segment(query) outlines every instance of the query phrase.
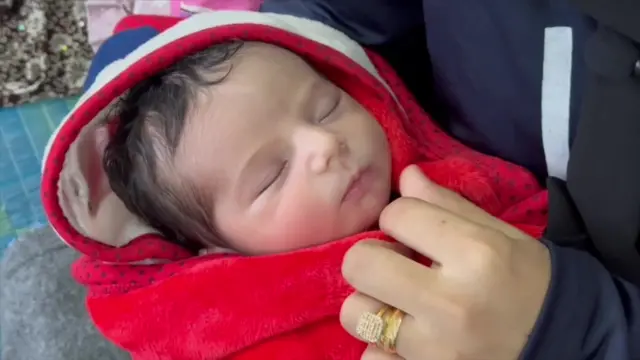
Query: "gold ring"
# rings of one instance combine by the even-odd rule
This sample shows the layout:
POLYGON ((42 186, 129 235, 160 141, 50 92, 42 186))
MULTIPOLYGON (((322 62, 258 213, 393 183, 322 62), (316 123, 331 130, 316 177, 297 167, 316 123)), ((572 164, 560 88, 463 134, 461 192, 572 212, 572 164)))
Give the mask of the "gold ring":
POLYGON ((396 345, 397 339, 403 319, 404 319, 405 313, 398 309, 394 309, 390 313, 386 311, 384 318, 385 325, 384 330, 378 342, 376 343, 378 347, 388 353, 395 354, 396 352, 396 345))
POLYGON ((369 343, 374 344, 379 348, 388 353, 396 354, 396 344, 401 325, 405 315, 401 310, 385 305, 376 314, 369 312, 363 313, 358 322, 356 329, 358 336, 369 343))
POLYGON ((369 312, 363 313, 360 318, 356 327, 356 332, 360 338, 372 344, 378 343, 381 339, 386 326, 383 315, 391 308, 388 306, 383 306, 376 314, 369 312))

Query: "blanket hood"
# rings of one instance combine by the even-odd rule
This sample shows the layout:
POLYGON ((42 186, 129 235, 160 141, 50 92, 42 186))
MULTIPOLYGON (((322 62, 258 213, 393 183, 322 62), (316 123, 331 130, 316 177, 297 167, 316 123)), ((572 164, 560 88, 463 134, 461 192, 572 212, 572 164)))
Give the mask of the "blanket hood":
MULTIPOLYGON (((102 153, 109 139, 110 110, 127 90, 135 84, 187 56, 220 42, 235 39, 266 42, 286 48, 300 55, 340 86, 374 115, 385 129, 393 150, 392 178, 397 179, 402 168, 413 162, 413 144, 399 119, 407 119, 407 109, 403 108, 383 75, 393 71, 374 55, 368 52, 342 33, 318 22, 286 15, 237 11, 221 11, 196 15, 184 20, 164 18, 159 34, 140 46, 123 59, 113 62, 101 71, 70 113, 61 123, 47 145, 44 158, 41 196, 46 214, 53 228, 62 240, 80 252, 100 261, 144 264, 183 259, 192 256, 187 250, 164 241, 160 234, 132 214, 111 190, 102 167, 102 153)), ((419 124, 427 132, 441 132, 431 122, 419 124)), ((458 144, 452 141, 441 146, 454 149, 458 144)), ((401 97, 412 98, 408 93, 401 97)))
MULTIPOLYGON (((84 254, 72 267, 73 278, 88 289, 87 308, 93 322, 105 337, 132 354, 135 360, 274 359, 342 360, 359 359, 367 345, 351 336, 341 327, 338 314, 345 298, 354 291, 340 273, 343 256, 355 242, 370 238, 392 241, 381 231, 360 233, 335 241, 297 251, 266 256, 245 256, 230 254, 213 254, 198 256, 170 241, 131 214, 111 190, 102 168, 102 153, 109 140, 111 124, 115 124, 113 106, 134 84, 185 57, 219 42, 235 39, 266 42, 288 49, 298 54, 357 101, 376 118, 385 131, 392 153, 392 174, 396 188, 400 173, 407 165, 416 164, 434 182, 464 196, 489 213, 535 236, 539 236, 546 223, 546 196, 532 175, 514 165, 473 151, 448 136, 431 121, 389 66, 380 58, 362 48, 338 31, 316 22, 283 15, 226 11, 200 14, 182 21, 170 18, 140 19, 137 25, 152 26, 156 35, 123 58, 104 68, 53 136, 47 148, 43 168, 42 199, 47 216, 53 228, 65 242, 84 254)), ((429 262, 418 255, 416 260, 429 262)))

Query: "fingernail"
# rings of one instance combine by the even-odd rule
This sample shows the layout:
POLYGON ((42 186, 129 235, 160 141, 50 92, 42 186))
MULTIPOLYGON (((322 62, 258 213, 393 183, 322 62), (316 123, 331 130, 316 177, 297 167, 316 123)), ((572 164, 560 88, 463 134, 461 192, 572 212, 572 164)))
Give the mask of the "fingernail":
POLYGON ((413 176, 417 178, 415 179, 420 179, 426 181, 430 181, 426 176, 420 167, 416 165, 411 165, 407 167, 405 171, 407 171, 410 176, 413 176))

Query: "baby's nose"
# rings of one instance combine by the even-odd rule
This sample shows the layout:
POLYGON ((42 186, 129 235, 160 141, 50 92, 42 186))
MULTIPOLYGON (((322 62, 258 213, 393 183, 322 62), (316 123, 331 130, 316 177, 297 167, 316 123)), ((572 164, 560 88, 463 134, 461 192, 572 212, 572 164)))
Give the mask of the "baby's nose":
POLYGON ((306 151, 307 161, 311 170, 316 173, 321 173, 331 169, 335 163, 339 163, 346 150, 346 146, 345 142, 341 140, 339 136, 333 133, 320 129, 313 129, 306 134, 304 141, 300 144, 306 151))

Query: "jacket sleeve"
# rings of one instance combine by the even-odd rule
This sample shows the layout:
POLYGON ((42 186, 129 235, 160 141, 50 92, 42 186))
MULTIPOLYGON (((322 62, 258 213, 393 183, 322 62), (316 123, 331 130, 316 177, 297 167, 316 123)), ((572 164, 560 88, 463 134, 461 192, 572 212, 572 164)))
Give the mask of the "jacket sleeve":
POLYGON ((597 260, 585 251, 561 246, 545 241, 551 253, 552 265, 552 279, 548 294, 536 327, 522 356, 523 360, 565 359, 570 360, 640 360, 640 288, 613 275, 597 260))
POLYGON ((366 46, 380 45, 405 34, 408 30, 416 26, 422 26, 423 22, 422 1, 418 0, 369 0, 365 2, 358 0, 265 0, 261 7, 260 11, 286 14, 316 20, 340 30, 358 42, 366 46))

